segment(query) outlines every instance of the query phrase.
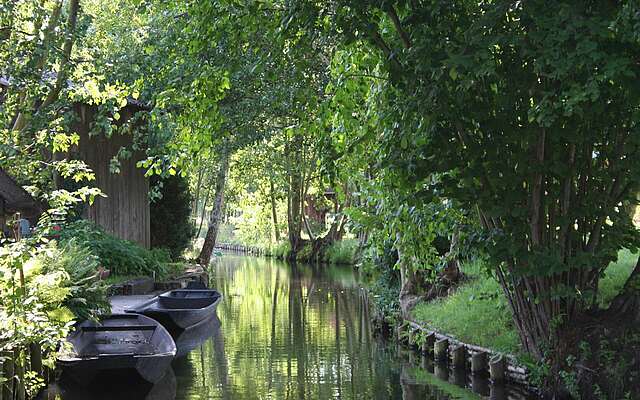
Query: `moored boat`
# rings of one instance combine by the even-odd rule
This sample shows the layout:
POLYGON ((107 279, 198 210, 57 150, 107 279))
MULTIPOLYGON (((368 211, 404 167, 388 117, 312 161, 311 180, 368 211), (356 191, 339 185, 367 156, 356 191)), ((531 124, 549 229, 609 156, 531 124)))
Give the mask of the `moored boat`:
POLYGON ((125 309, 125 312, 143 314, 158 321, 171 331, 182 330, 187 329, 212 316, 223 296, 218 291, 209 289, 180 289, 167 292, 160 295, 131 309, 125 309))
POLYGON ((115 314, 101 317, 99 321, 85 321, 77 325, 67 339, 74 349, 70 352, 58 356, 58 364, 62 367, 63 372, 81 384, 88 384, 95 379, 98 374, 126 370, 133 370, 143 379, 151 383, 157 383, 165 374, 176 353, 176 346, 174 340, 166 329, 156 321, 143 315, 135 314, 115 314))

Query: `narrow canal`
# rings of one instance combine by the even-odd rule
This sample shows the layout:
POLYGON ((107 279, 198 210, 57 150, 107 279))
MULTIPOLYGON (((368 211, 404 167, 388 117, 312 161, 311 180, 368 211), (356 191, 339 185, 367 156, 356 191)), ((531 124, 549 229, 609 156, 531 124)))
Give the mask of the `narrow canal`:
MULTIPOLYGON (((261 399, 428 399, 478 399, 482 397, 520 399, 527 398, 516 392, 506 393, 503 388, 492 388, 486 380, 474 380, 465 374, 454 374, 446 368, 434 366, 424 357, 376 339, 372 333, 368 296, 352 267, 290 265, 275 260, 243 256, 225 255, 216 259, 211 268, 210 286, 218 289, 225 296, 217 311, 218 318, 197 334, 176 339, 180 353, 167 377, 154 388, 139 390, 129 383, 104 382, 106 387, 84 394, 67 389, 63 399, 93 398, 165 400, 261 399)), ((61 398, 49 395, 44 398, 61 398)))

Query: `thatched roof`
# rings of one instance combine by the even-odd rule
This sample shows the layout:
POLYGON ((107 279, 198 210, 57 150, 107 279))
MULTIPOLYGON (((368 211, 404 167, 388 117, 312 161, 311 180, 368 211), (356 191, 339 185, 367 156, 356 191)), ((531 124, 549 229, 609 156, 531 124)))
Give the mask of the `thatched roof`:
POLYGON ((5 202, 5 208, 7 212, 27 211, 34 212, 40 209, 40 206, 36 200, 9 175, 4 170, 0 168, 0 196, 5 202))

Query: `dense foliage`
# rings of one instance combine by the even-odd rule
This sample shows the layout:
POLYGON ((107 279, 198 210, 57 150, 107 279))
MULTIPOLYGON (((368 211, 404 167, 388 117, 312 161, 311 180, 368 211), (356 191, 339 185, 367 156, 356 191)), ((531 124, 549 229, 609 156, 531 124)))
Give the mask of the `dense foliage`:
MULTIPOLYGON (((72 240, 62 246, 49 238, 53 227, 45 216, 33 237, 15 242, 5 242, 0 251, 0 352, 3 356, 3 363, 14 365, 17 377, 13 384, 16 395, 24 392, 33 397, 43 385, 42 367, 53 368, 56 357, 73 323, 78 319, 95 318, 111 309, 106 297, 106 285, 100 279, 97 257, 86 248, 72 240)), ((10 376, 2 378, 14 379, 10 376)))
POLYGON ((151 232, 151 248, 164 248, 169 250, 173 259, 179 259, 189 244, 194 235, 194 227, 191 221, 191 205, 193 201, 189 188, 187 180, 178 174, 161 180, 152 181, 152 184, 159 185, 161 197, 153 201, 150 206, 151 232))
POLYGON ((99 261, 100 266, 109 270, 113 275, 130 276, 146 276, 162 278, 168 274, 167 265, 171 260, 169 252, 163 249, 156 249, 148 250, 133 242, 120 239, 108 234, 100 227, 87 220, 79 220, 63 226, 60 232, 60 242, 65 243, 76 243, 88 249, 99 261))

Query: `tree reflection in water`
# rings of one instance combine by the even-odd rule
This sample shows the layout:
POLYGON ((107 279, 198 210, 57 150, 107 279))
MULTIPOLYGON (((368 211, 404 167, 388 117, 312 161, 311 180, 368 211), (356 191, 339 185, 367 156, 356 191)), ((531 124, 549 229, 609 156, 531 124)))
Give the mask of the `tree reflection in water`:
MULTIPOLYGON (((222 399, 435 399, 440 397, 399 361, 394 352, 372 337, 367 293, 358 283, 357 275, 350 267, 290 265, 274 260, 225 255, 211 266, 211 285, 221 291, 224 298, 217 311, 222 325, 208 341, 188 355, 185 363, 177 363, 174 368, 178 381, 177 400, 222 399)), ((468 390, 469 398, 477 398, 468 390)))

